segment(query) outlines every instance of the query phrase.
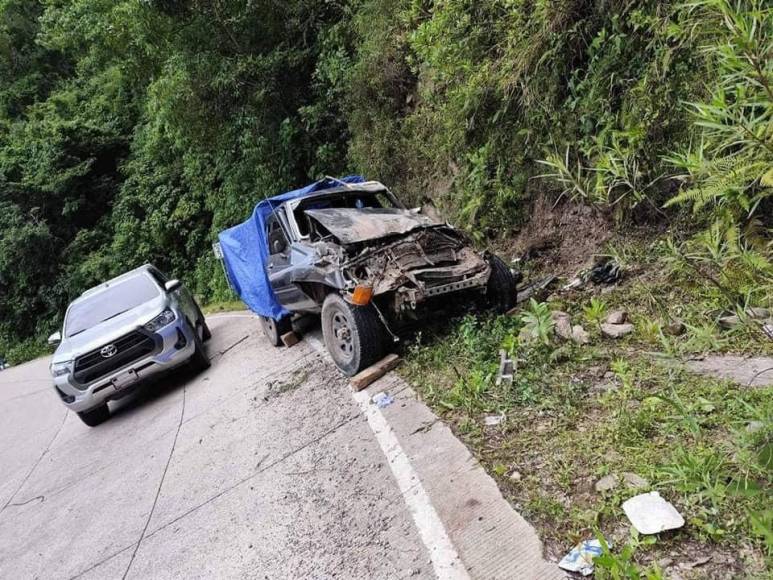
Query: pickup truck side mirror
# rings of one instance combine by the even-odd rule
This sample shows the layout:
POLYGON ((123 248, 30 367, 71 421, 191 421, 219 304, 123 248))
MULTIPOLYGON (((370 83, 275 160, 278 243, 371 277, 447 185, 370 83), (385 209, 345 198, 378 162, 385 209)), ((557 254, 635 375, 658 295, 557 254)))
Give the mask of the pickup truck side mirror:
POLYGON ((56 345, 60 343, 61 341, 61 332, 57 331, 49 336, 48 339, 48 344, 51 345, 56 345))
POLYGON ((183 286, 182 285, 181 281, 177 279, 173 279, 166 282, 164 286, 166 291, 169 292, 173 292, 181 288, 183 286))

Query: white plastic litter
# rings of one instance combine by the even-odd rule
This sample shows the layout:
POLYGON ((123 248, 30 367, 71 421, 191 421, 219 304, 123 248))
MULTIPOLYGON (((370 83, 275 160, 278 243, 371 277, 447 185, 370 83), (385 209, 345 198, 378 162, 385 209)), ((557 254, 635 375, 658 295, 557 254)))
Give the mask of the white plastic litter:
POLYGON ((593 574, 594 568, 593 559, 602 554, 602 549, 599 539, 583 541, 576 545, 558 564, 560 568, 572 572, 577 572, 584 576, 588 576, 593 574))
POLYGON ((382 409, 392 404, 395 400, 388 393, 380 392, 372 397, 372 402, 378 407, 376 408, 382 409))
POLYGON ((499 415, 489 415, 484 418, 484 426, 496 426, 500 424, 506 419, 504 413, 499 415))
POLYGON ((622 504, 624 512, 637 531, 642 534, 655 534, 668 530, 680 528, 685 524, 685 520, 672 504, 662 498, 657 491, 641 494, 631 498, 622 504))

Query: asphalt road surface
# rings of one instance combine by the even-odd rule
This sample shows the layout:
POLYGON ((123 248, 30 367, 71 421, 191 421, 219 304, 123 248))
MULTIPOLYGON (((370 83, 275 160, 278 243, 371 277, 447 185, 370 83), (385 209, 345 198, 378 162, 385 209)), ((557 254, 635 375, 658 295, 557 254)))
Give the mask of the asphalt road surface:
POLYGON ((543 562, 540 544, 532 529, 504 501, 495 485, 465 448, 398 377, 391 375, 356 395, 328 360, 314 331, 291 349, 273 349, 261 335, 257 321, 248 314, 225 314, 208 319, 214 335, 207 348, 213 365, 199 376, 186 371, 165 377, 111 406, 112 419, 97 428, 89 428, 63 406, 51 388, 46 358, 0 372, 0 578, 108 579, 113 578, 539 578, 560 577, 554 565, 543 562), (371 403, 371 396, 381 390, 392 394, 396 402, 382 410, 371 403))

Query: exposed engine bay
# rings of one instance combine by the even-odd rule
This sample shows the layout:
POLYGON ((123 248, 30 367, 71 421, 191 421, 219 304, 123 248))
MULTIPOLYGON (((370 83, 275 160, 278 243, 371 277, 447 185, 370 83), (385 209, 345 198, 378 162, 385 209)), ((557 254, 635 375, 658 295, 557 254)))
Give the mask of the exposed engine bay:
POLYGON ((476 251, 469 240, 461 232, 416 211, 394 208, 323 208, 303 211, 308 220, 309 241, 319 258, 315 265, 339 270, 343 280, 342 290, 351 292, 357 287, 367 287, 375 299, 397 317, 411 312, 428 299, 450 293, 477 289, 484 293, 490 274, 490 266, 484 255, 476 251))

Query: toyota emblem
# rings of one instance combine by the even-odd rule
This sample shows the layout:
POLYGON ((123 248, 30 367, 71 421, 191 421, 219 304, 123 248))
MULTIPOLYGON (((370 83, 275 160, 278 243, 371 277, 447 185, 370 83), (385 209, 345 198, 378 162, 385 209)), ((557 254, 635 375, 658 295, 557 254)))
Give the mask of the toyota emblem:
POLYGON ((100 351, 101 356, 104 358, 110 358, 116 355, 118 351, 117 347, 113 344, 110 344, 103 347, 100 351))

